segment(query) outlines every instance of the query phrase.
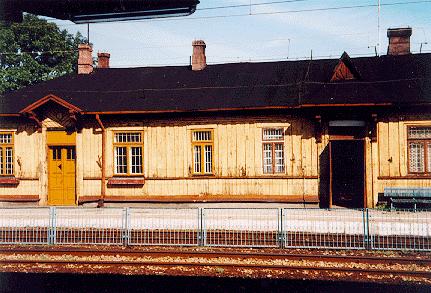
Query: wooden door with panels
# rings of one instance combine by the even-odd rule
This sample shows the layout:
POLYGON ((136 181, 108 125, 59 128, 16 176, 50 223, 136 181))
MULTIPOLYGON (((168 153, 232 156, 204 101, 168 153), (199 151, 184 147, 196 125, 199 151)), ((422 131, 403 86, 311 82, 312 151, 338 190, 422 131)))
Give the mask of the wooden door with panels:
POLYGON ((76 161, 75 136, 76 135, 58 131, 58 132, 47 132, 48 150, 48 205, 76 205, 76 161))

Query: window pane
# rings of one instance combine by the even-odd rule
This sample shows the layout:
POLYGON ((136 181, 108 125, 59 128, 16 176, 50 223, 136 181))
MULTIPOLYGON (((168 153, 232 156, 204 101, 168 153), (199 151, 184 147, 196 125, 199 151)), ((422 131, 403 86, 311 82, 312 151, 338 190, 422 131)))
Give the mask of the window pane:
POLYGON ((131 152, 131 156, 130 154, 131 160, 131 173, 134 174, 141 174, 142 172, 142 147, 132 147, 130 148, 131 152))
POLYGON ((58 147, 54 147, 52 151, 53 155, 53 158, 51 158, 55 161, 56 160, 61 160, 61 148, 58 147))
POLYGON ((0 147, 0 175, 4 174, 3 165, 3 149, 4 148, 0 147))
POLYGON ((210 145, 205 145, 205 173, 212 173, 212 146, 210 145))
POLYGON ((126 147, 116 147, 114 148, 115 162, 115 170, 116 174, 127 174, 127 157, 126 153, 127 149, 126 147))
POLYGON ((1 133, 0 136, 0 144, 11 144, 12 142, 12 134, 10 133, 1 133))
POLYGON ((194 173, 201 173, 201 146, 194 146, 194 173))
POLYGON ((212 139, 211 131, 194 131, 193 134, 193 141, 211 141, 212 139))
POLYGON ((67 160, 74 160, 75 158, 75 148, 73 147, 68 147, 67 150, 67 160))
POLYGON ((280 173, 284 172, 284 155, 283 144, 275 144, 275 172, 280 173))
POLYGON ((424 147, 423 143, 418 143, 414 142, 416 143, 410 143, 409 146, 409 166, 410 172, 424 172, 424 147))
POLYGON ((409 130, 408 137, 412 139, 431 139, 431 127, 409 127, 408 130, 409 130))
POLYGON ((266 173, 273 173, 272 164, 272 144, 263 144, 264 151, 263 152, 263 172, 266 173))
POLYGON ((114 138, 114 142, 117 143, 131 143, 135 142, 139 143, 142 142, 142 134, 139 132, 132 132, 130 133, 115 133, 114 138))
POLYGON ((263 129, 263 140, 282 140, 283 138, 283 132, 284 132, 282 128, 279 128, 275 129, 263 129))
POLYGON ((5 157, 5 174, 8 175, 12 175, 13 173, 13 151, 12 147, 8 147, 6 148, 5 157))
POLYGON ((431 172, 431 142, 428 142, 427 147, 427 171, 430 172, 431 172))

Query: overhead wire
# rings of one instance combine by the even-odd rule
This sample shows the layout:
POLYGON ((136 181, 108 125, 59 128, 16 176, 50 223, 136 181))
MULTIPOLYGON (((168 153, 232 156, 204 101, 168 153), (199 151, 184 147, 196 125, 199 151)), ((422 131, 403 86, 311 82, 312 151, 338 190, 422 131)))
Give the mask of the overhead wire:
MULTIPOLYGON (((371 4, 348 5, 344 6, 321 7, 315 8, 300 9, 280 11, 259 12, 218 15, 196 16, 180 17, 152 19, 130 20, 114 22, 117 24, 121 24, 145 22, 158 22, 173 21, 196 20, 211 19, 226 18, 239 17, 254 16, 275 15, 280 14, 301 13, 312 12, 333 11, 351 9, 373 8, 378 7, 378 4, 371 4)), ((431 0, 417 0, 413 1, 402 1, 387 3, 381 3, 380 6, 394 6, 405 5, 420 4, 431 3, 431 0)), ((277 2, 282 3, 309 1, 310 0, 297 0, 291 1, 275 1, 263 3, 256 3, 251 5, 273 5, 277 2)), ((61 27, 85 25, 87 24, 75 24, 68 21, 64 24, 58 23, 57 19, 49 19, 61 27)), ((92 23, 93 26, 112 24, 112 22, 102 22, 100 23, 92 23)), ((229 6, 221 6, 213 8, 213 10, 226 8, 229 6)), ((250 4, 242 4, 248 7, 250 4)))
MULTIPOLYGON (((188 87, 166 88, 141 88, 129 90, 105 90, 101 89, 95 90, 75 90, 69 89, 65 90, 57 89, 52 89, 53 91, 60 92, 87 93, 120 93, 145 92, 176 91, 195 90, 218 89, 249 89, 251 85, 237 85, 233 86, 210 86, 188 87)), ((303 80, 298 82, 275 84, 253 84, 252 87, 255 88, 265 88, 270 87, 274 88, 294 86, 305 84, 318 85, 337 85, 337 83, 320 81, 307 81, 303 80)), ((359 84, 363 85, 368 84, 384 84, 400 82, 411 81, 429 80, 428 78, 419 77, 415 78, 407 78, 386 80, 370 81, 347 81, 343 82, 343 85, 350 85, 359 84)), ((26 90, 26 92, 36 92, 38 91, 32 90, 26 90)))
MULTIPOLYGON (((330 7, 314 8, 284 11, 258 12, 252 13, 252 15, 267 15, 291 13, 337 10, 346 9, 354 9, 370 7, 377 7, 379 4, 365 4, 361 5, 339 6, 330 7)), ((254 6, 273 5, 285 3, 289 3, 309 1, 310 0, 287 0, 285 1, 275 1, 245 4, 232 5, 208 7, 201 8, 197 10, 211 10, 232 8, 254 6)), ((25 52, 27 51, 19 52, 0 52, 0 55, 16 55, 28 53, 29 54, 70 53, 76 52, 78 50, 68 50, 66 51, 56 50, 54 51, 41 51, 25 52)), ((226 17, 247 16, 251 15, 248 13, 246 14, 238 14, 226 15, 210 16, 175 18, 175 20, 190 19, 200 19, 226 17)), ((431 3, 431 0, 419 0, 415 1, 385 3, 381 3, 380 6, 385 6, 404 5, 426 3, 431 3)), ((237 57, 236 60, 240 59, 252 61, 261 60, 277 60, 278 58, 261 59, 242 57, 237 57)), ((146 46, 138 49, 150 49, 152 48, 157 49, 164 48, 164 46, 146 46)), ((120 23, 149 21, 149 20, 134 20, 132 21, 126 21, 120 23)), ((151 21, 166 21, 170 19, 152 19, 151 21)), ((284 39, 274 39, 265 41, 275 41, 282 40, 284 39)), ((185 47, 190 45, 176 45, 178 47, 185 47)), ((359 35, 359 33, 355 34, 344 34, 347 35, 359 35)), ((230 42, 215 42, 218 43, 232 43, 230 42)), ((63 25, 56 23, 57 25, 64 26, 69 26, 67 25, 63 25)), ((170 58, 173 59, 179 59, 183 57, 179 57, 177 58, 170 58)), ((333 57, 331 55, 321 57, 333 57)), ((295 58, 289 57, 290 61, 295 58)), ((186 63, 177 63, 181 65, 186 63)), ((175 46, 175 45, 170 45, 170 47, 175 46)), ((314 57, 319 59, 319 56, 314 57)), ((76 25, 75 23, 70 25, 76 25)))

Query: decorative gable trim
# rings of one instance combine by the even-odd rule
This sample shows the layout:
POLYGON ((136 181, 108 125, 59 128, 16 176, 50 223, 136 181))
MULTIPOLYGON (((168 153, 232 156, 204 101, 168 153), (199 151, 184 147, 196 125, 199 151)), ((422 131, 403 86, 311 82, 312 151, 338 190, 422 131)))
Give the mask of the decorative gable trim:
POLYGON ((32 120, 37 124, 37 131, 42 131, 43 123, 36 113, 33 111, 45 104, 51 101, 67 109, 68 113, 69 119, 77 123, 77 114, 82 114, 82 110, 77 107, 54 95, 51 94, 46 96, 31 104, 25 108, 20 111, 19 114, 32 120))
POLYGON ((23 109, 18 113, 23 114, 30 113, 37 108, 38 108, 43 105, 50 101, 52 101, 70 110, 69 111, 69 112, 76 113, 81 113, 82 111, 81 109, 75 106, 56 96, 52 94, 51 94, 42 98, 26 107, 26 108, 23 109))
POLYGON ((353 80, 362 80, 361 76, 356 68, 352 62, 349 56, 346 52, 344 52, 341 57, 338 63, 333 72, 333 73, 332 77, 330 81, 332 82, 336 81, 353 80))

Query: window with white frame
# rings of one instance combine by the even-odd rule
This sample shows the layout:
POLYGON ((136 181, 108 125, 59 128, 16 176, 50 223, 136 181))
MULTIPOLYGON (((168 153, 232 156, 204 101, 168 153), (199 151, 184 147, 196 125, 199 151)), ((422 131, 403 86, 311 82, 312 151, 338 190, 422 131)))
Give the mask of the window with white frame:
POLYGON ((284 164, 284 132, 283 128, 265 128, 262 133, 263 155, 263 173, 266 174, 284 173, 285 169, 284 164))
POLYGON ((11 132, 0 132, 0 176, 9 176, 14 174, 13 163, 13 133, 11 132))
POLYGON ((114 132, 114 174, 119 175, 138 175, 143 173, 143 147, 142 132, 114 132))
POLYGON ((193 162, 193 174, 213 174, 213 129, 209 130, 193 130, 192 133, 193 162))
POLYGON ((425 126, 409 126, 408 129, 408 159, 409 173, 420 174, 427 174, 431 173, 431 126, 423 127, 425 126))

